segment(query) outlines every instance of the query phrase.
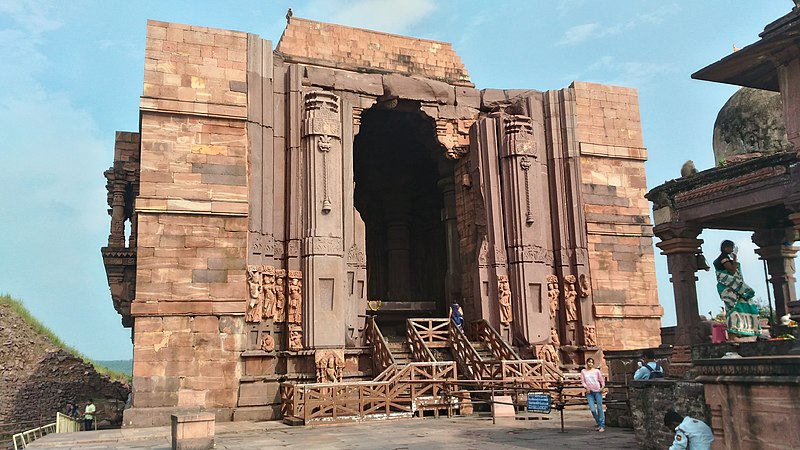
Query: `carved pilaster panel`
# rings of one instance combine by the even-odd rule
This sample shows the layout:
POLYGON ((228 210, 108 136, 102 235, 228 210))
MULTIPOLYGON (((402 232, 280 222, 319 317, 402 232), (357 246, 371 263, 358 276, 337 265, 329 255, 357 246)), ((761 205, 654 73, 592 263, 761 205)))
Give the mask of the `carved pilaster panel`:
POLYGON ((564 291, 564 301, 566 316, 566 320, 569 322, 574 322, 578 320, 576 299, 578 295, 575 286, 576 279, 574 275, 566 275, 564 279, 563 287, 564 291))

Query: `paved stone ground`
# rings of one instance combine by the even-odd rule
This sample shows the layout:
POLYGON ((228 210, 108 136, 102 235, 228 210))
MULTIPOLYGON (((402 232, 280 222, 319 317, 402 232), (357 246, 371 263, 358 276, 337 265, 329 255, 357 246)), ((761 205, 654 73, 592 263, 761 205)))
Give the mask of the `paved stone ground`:
MULTIPOLYGON (((558 413, 550 414, 550 420, 528 420, 498 419, 495 425, 489 417, 476 417, 406 419, 387 421, 305 427, 290 427, 278 422, 251 422, 217 423, 216 448, 241 450, 274 448, 315 450, 320 449, 426 449, 456 449, 460 450, 481 449, 637 449, 633 433, 630 429, 608 428, 604 434, 594 431, 594 422, 587 410, 566 410, 565 415, 565 433, 561 433, 558 413)), ((47 436, 31 444, 28 448, 89 449, 170 449, 169 427, 158 427, 74 433, 47 436)))

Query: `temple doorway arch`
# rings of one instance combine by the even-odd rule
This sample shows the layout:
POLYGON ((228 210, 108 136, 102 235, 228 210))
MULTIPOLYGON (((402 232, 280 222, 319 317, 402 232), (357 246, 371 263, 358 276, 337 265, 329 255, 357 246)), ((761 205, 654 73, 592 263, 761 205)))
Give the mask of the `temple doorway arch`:
POLYGON ((447 233, 445 208, 446 196, 454 196, 453 190, 443 188, 449 179, 452 185, 452 162, 444 158, 444 150, 437 140, 434 121, 420 111, 418 102, 392 100, 378 104, 362 113, 360 129, 354 140, 353 152, 354 180, 354 203, 364 222, 366 231, 367 287, 368 299, 381 301, 379 320, 385 324, 401 325, 405 318, 435 315, 444 317, 447 307, 446 279, 448 271, 447 233))

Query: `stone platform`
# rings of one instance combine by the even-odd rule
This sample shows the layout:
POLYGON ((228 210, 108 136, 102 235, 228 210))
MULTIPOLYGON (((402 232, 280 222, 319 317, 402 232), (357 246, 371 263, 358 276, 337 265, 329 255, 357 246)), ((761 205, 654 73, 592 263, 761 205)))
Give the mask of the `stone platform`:
MULTIPOLYGON (((350 449, 354 448, 375 449, 503 449, 524 448, 528 449, 585 448, 636 449, 633 432, 627 429, 609 428, 602 434, 594 431, 594 423, 588 409, 565 410, 565 433, 560 432, 559 415, 555 412, 549 415, 550 420, 530 420, 498 419, 495 425, 489 417, 479 416, 437 419, 429 418, 310 427, 291 427, 278 422, 240 422, 218 423, 216 427, 215 449, 311 448, 316 449, 350 449)), ((169 427, 152 427, 50 435, 32 443, 28 448, 87 449, 170 449, 169 427)))

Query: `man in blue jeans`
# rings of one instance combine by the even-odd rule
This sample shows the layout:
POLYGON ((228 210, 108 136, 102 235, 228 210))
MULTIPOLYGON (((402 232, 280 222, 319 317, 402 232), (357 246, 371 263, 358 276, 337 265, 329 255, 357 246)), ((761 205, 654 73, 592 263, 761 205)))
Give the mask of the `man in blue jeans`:
POLYGON ((586 363, 586 368, 581 371, 581 382, 586 391, 586 396, 590 410, 596 422, 596 430, 600 432, 605 432, 605 424, 602 400, 602 391, 605 385, 604 377, 600 370, 594 367, 594 362, 593 358, 587 358, 586 363))

